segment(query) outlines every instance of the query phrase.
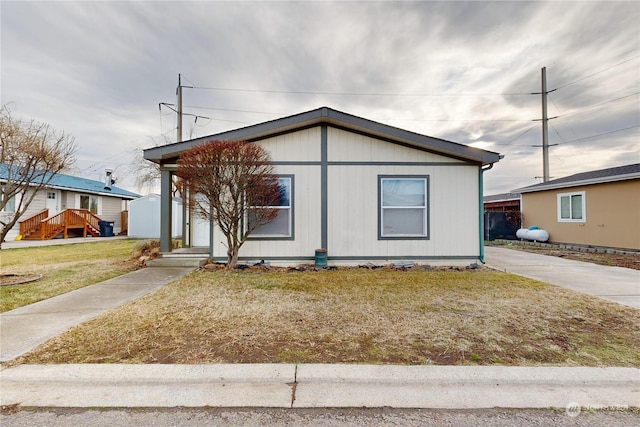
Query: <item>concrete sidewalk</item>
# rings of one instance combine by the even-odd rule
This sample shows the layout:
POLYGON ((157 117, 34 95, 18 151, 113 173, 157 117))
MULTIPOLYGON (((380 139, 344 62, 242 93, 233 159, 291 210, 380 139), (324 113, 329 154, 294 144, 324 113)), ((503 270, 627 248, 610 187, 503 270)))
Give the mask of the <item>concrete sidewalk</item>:
POLYGON ((297 408, 344 407, 443 408, 461 409, 482 408, 565 408, 573 406, 596 408, 627 408, 640 403, 640 370, 633 368, 459 366, 414 366, 279 364, 219 365, 23 365, 0 371, 0 405, 20 404, 24 407, 122 408, 127 407, 257 407, 297 408))
POLYGON ((58 296, 0 314, 0 362, 9 361, 31 350, 40 344, 72 327, 92 318, 108 310, 140 297, 189 273, 198 267, 183 268, 145 268, 106 281, 69 292, 58 296))
POLYGON ((545 282, 636 308, 640 308, 640 271, 621 267, 605 266, 551 256, 542 255, 523 251, 487 246, 485 250, 486 265, 492 268, 545 282))

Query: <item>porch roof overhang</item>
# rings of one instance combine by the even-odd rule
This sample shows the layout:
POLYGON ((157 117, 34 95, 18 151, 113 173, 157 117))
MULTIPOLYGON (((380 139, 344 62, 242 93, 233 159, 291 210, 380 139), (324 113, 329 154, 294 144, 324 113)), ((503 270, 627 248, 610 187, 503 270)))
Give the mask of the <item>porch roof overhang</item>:
POLYGON ((263 139, 298 130, 321 125, 328 125, 388 141, 388 142, 400 144, 462 160, 482 166, 498 162, 501 158, 501 154, 477 148, 412 132, 345 113, 326 107, 322 107, 314 110, 246 127, 185 141, 152 148, 144 150, 144 159, 160 164, 174 162, 182 152, 192 147, 210 140, 242 140, 255 142, 263 139))

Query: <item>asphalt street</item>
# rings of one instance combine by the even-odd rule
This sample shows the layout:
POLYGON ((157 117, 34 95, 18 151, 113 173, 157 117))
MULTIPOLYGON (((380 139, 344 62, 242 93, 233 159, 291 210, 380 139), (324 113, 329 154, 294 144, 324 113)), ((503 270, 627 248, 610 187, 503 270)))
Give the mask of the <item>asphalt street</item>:
POLYGON ((562 410, 540 409, 485 409, 463 410, 409 409, 375 408, 363 409, 204 409, 169 408, 165 409, 92 409, 88 410, 68 409, 52 409, 22 410, 12 414, 0 414, 0 424, 4 427, 24 427, 41 426, 56 427, 77 426, 110 427, 124 426, 149 427, 182 426, 186 427, 217 426, 271 426, 275 427, 286 426, 330 427, 345 426, 365 427, 386 426, 420 426, 511 427, 516 426, 585 427, 589 426, 628 427, 640 425, 640 416, 637 412, 625 411, 583 411, 569 414, 562 410))

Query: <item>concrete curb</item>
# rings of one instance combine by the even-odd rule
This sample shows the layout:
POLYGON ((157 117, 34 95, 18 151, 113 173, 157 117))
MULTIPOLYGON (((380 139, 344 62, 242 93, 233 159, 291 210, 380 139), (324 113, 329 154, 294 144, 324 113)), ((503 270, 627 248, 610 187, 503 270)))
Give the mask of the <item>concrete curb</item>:
POLYGON ((106 365, 22 365, 0 371, 0 405, 19 404, 26 407, 256 407, 292 408, 343 407, 445 408, 454 409, 489 408, 566 408, 570 403, 592 408, 607 407, 624 408, 637 405, 640 400, 640 368, 457 366, 415 366, 283 364, 211 365, 106 365))

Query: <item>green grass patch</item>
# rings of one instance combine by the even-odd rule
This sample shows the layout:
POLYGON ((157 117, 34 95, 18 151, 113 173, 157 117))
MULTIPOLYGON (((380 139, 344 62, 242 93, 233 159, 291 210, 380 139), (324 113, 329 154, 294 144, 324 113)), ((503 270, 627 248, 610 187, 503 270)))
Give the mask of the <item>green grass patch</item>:
POLYGON ((42 279, 34 282, 0 287, 0 312, 4 312, 112 278, 134 270, 137 262, 131 260, 132 248, 137 241, 130 239, 84 243, 12 249, 1 249, 0 254, 0 262, 3 274, 42 274, 42 279))

